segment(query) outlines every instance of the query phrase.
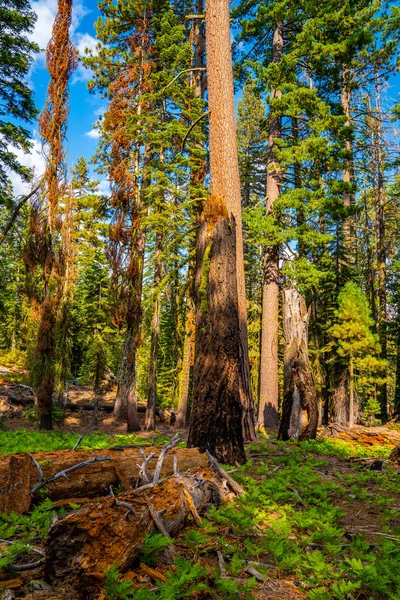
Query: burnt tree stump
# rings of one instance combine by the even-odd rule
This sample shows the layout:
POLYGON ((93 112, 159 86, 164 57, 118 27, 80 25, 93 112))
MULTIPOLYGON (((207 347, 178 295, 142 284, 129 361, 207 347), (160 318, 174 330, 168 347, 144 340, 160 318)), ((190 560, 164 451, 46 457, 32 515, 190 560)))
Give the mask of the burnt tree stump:
POLYGON ((318 409, 315 385, 313 376, 309 362, 308 351, 308 315, 304 298, 293 288, 283 290, 283 326, 285 342, 284 373, 284 395, 281 420, 278 437, 282 440, 295 439, 308 439, 316 437, 318 422, 318 409))

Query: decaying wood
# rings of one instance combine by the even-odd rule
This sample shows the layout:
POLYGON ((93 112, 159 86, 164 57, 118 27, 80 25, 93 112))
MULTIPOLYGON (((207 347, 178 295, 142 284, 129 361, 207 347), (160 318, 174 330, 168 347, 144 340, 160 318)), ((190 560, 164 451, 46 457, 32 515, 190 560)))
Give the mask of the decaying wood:
POLYGON ((304 298, 293 288, 283 290, 283 324, 285 343, 284 374, 284 397, 278 438, 282 440, 295 439, 307 439, 316 437, 318 421, 318 411, 316 391, 308 356, 308 315, 304 298))
POLYGON ((51 527, 46 544, 46 572, 51 582, 60 582, 68 577, 68 583, 74 587, 78 598, 83 598, 83 590, 86 595, 94 594, 103 584, 106 570, 113 564, 123 573, 132 568, 139 555, 140 549, 148 533, 155 530, 154 513, 157 514, 157 530, 161 521, 165 534, 172 537, 183 527, 191 513, 184 490, 189 493, 197 511, 213 500, 213 492, 212 487, 217 481, 211 469, 203 468, 193 474, 189 473, 167 479, 149 489, 138 489, 131 493, 118 495, 118 505, 114 497, 103 499, 72 512, 51 527), (125 511, 127 503, 132 507, 132 511, 125 511), (204 481, 204 485, 198 486, 198 479, 204 481))
POLYGON ((393 467, 400 472, 400 443, 398 446, 393 449, 389 457, 390 462, 392 466, 393 467))
MULTIPOLYGON (((59 500, 67 498, 90 498, 109 495, 110 486, 122 485, 125 490, 135 487, 140 478, 140 465, 143 461, 139 448, 127 448, 120 450, 69 450, 35 453, 31 455, 25 454, 6 456, 0 456, 0 487, 4 490, 0 498, 0 504, 2 512, 9 512, 13 510, 18 513, 26 512, 31 500, 30 491, 36 487, 33 497, 34 501, 40 499, 40 475, 30 456, 35 459, 42 471, 44 481, 53 477, 53 481, 46 487, 48 497, 53 500, 59 500), (69 469, 87 461, 93 461, 71 473, 69 469), (105 454, 111 459, 103 462, 97 460, 105 454), (18 482, 18 497, 10 486, 15 486, 18 482), (68 479, 60 475, 55 480, 53 476, 66 472, 68 479)), ((171 476, 174 471, 174 456, 177 456, 177 464, 180 472, 195 468, 208 466, 208 458, 196 449, 182 449, 172 448, 163 460, 163 476, 171 476)), ((157 460, 161 452, 160 448, 150 447, 145 450, 153 455, 146 467, 147 476, 152 480, 157 460)))
POLYGON ((0 512, 10 513, 13 512, 21 513, 25 512, 29 509, 31 502, 31 497, 29 488, 30 484, 30 478, 32 466, 36 471, 36 467, 32 463, 30 456, 26 454, 9 457, 7 474, 0 487, 3 487, 3 491, 0 497, 0 512))

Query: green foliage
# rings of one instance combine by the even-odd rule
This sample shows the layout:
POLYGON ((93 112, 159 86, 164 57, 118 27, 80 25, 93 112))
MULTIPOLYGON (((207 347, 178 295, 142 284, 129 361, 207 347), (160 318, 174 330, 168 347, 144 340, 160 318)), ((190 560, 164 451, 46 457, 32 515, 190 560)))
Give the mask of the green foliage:
POLYGON ((140 554, 142 561, 149 565, 155 563, 160 553, 171 545, 171 539, 167 538, 163 535, 158 533, 148 534, 145 539, 141 548, 140 554))
POLYGON ((346 365, 354 369, 357 389, 362 397, 366 415, 370 416, 379 411, 379 407, 373 396, 376 384, 382 384, 386 382, 387 361, 379 356, 381 350, 378 340, 378 336, 372 332, 373 320, 364 294, 358 286, 352 282, 347 282, 340 292, 338 298, 338 308, 335 314, 335 323, 330 330, 332 336, 336 339, 338 355, 345 361, 346 365))
POLYGON ((32 32, 37 17, 32 10, 28 0, 0 0, 0 42, 2 50, 0 62, 0 76, 2 83, 0 94, 1 101, 0 114, 0 205, 4 203, 10 203, 10 183, 9 174, 10 170, 27 180, 31 177, 31 171, 20 163, 12 149, 18 149, 29 152, 31 146, 30 141, 30 135, 27 129, 17 122, 31 123, 37 113, 33 99, 33 95, 27 81, 28 74, 35 55, 39 49, 35 43, 29 41, 27 35, 32 32))
MULTIPOLYGON (((23 411, 22 418, 32 423, 40 423, 40 415, 38 410, 36 406, 32 406, 30 407, 25 407, 23 411)), ((52 418, 54 423, 58 424, 62 424, 65 419, 65 411, 57 405, 52 405, 52 418)))

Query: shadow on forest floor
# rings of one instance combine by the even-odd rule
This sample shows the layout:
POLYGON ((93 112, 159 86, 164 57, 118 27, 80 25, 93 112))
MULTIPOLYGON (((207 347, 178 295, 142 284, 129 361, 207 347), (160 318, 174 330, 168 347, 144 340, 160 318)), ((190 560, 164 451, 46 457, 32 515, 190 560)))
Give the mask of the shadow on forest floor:
MULTIPOLYGON (((122 576, 111 569, 100 600, 169 600, 187 597, 199 600, 221 599, 292 600, 301 598, 313 600, 375 600, 400 598, 400 478, 387 459, 394 446, 400 443, 400 429, 395 426, 369 428, 357 427, 349 434, 342 432, 334 439, 326 437, 306 442, 280 442, 272 432, 260 437, 257 443, 246 445, 247 463, 242 466, 234 465, 227 469, 246 491, 245 495, 211 510, 202 517, 202 527, 190 521, 173 542, 174 554, 169 543, 161 534, 149 534, 137 567, 122 576)), ((71 447, 78 433, 84 433, 85 421, 69 422, 69 418, 80 418, 74 413, 52 434, 38 434, 34 426, 13 418, 9 419, 0 435, 2 453, 71 447), (29 431, 17 432, 19 423, 29 431)), ((50 520, 56 509, 48 499, 27 515, 17 516, 13 519, 0 514, 0 538, 29 543, 41 548, 50 520)), ((15 589, 16 596, 31 599, 75 600, 68 591, 68 581, 63 589, 44 591, 45 574, 42 569, 26 573, 10 573, 5 568, 8 560, 17 563, 18 551, 10 558, 5 544, 0 564, 0 586, 15 589), (42 590, 33 591, 34 582, 42 582, 42 590)), ((110 447, 124 431, 103 416, 98 435, 92 433, 83 440, 82 447, 110 447)), ((127 441, 160 443, 173 432, 164 426, 155 433, 139 433, 127 441)), ((32 558, 20 548, 20 562, 31 562, 32 558)), ((86 396, 86 389, 77 389, 77 400, 86 396)))

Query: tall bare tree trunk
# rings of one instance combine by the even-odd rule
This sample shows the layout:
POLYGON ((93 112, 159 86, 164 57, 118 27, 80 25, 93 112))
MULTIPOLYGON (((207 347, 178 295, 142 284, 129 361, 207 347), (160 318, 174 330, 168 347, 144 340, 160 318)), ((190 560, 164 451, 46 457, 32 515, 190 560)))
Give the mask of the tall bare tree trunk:
POLYGON ((240 395, 243 408, 243 431, 246 439, 255 439, 254 414, 250 383, 250 369, 248 351, 247 313, 245 283, 240 183, 234 111, 234 98, 232 64, 230 40, 229 6, 227 0, 210 0, 206 5, 206 28, 208 99, 210 115, 210 171, 213 175, 212 192, 225 200, 230 219, 233 215, 236 228, 236 258, 240 336, 240 395))
POLYGON ((146 240, 146 233, 142 225, 142 218, 145 207, 145 202, 144 198, 146 191, 150 184, 150 180, 146 173, 147 167, 151 159, 150 149, 146 147, 144 152, 143 163, 143 168, 145 175, 139 192, 136 201, 133 218, 136 223, 132 244, 130 260, 132 265, 132 271, 135 275, 130 283, 130 290, 128 303, 125 340, 120 369, 119 383, 114 410, 114 414, 118 419, 126 421, 128 432, 140 431, 140 426, 137 409, 136 378, 136 366, 137 350, 141 342, 140 331, 142 316, 142 300, 143 264, 146 240))
MULTIPOLYGON (((237 295, 241 285, 237 277, 237 262, 241 260, 241 267, 244 273, 241 222, 235 223, 235 213, 241 216, 241 199, 234 113, 234 96, 230 37, 229 6, 227 0, 208 0, 206 7, 206 29, 208 80, 208 92, 210 116, 210 165, 211 195, 207 201, 203 212, 197 260, 202 267, 196 275, 202 279, 196 285, 201 298, 196 305, 201 307, 196 316, 196 333, 192 415, 188 441, 189 446, 198 446, 203 450, 208 449, 224 462, 244 462, 245 456, 243 444, 242 421, 244 396, 243 375, 243 363, 249 360, 241 338, 245 324, 242 320, 244 308, 237 295), (241 246, 241 253, 237 251, 237 245, 241 246)), ((250 418, 249 428, 252 423, 251 407, 248 406, 246 422, 250 418)), ((242 283, 244 292, 244 277, 242 283)))
POLYGON ((161 294, 159 287, 162 277, 163 268, 161 259, 163 238, 162 234, 157 231, 156 238, 156 247, 154 261, 154 276, 153 280, 155 295, 153 306, 153 310, 151 330, 151 342, 149 368, 148 391, 147 408, 145 418, 145 429, 149 431, 155 429, 155 413, 157 390, 157 373, 159 348, 160 326, 161 294))
MULTIPOLYGON (((343 194, 343 204, 348 209, 354 204, 354 196, 351 190, 354 180, 353 145, 349 134, 345 142, 346 159, 345 160, 345 167, 342 174, 342 179, 347 187, 343 194)), ((345 266, 355 262, 353 236, 354 236, 353 225, 353 217, 347 217, 344 222, 343 227, 343 240, 342 259, 345 266)), ((350 129, 351 123, 351 71, 347 66, 343 66, 342 80, 341 103, 343 111, 346 117, 345 127, 350 129)), ((349 273, 346 273, 346 279, 349 273)))
POLYGON ((182 369, 180 374, 179 391, 179 405, 175 425, 175 429, 184 429, 187 425, 187 420, 190 380, 190 372, 193 359, 195 334, 194 311, 193 305, 191 299, 189 299, 189 305, 187 317, 183 352, 182 369))
MULTIPOLYGON (((263 270, 260 367, 259 392, 260 397, 258 419, 258 427, 277 427, 279 419, 278 409, 279 397, 278 368, 278 325, 279 303, 279 248, 276 244, 264 248, 263 270)), ((268 147, 266 191, 267 195, 267 212, 269 213, 280 193, 281 174, 276 157, 277 141, 281 136, 281 117, 272 115, 273 109, 270 109, 268 147)), ((283 22, 278 22, 275 27, 273 41, 273 63, 279 63, 283 53, 283 22)), ((278 90, 271 90, 271 99, 279 98, 282 93, 278 90)))
MULTIPOLYGON (((377 329, 382 350, 382 358, 387 358, 387 291, 386 293, 387 278, 386 274, 387 246, 385 220, 385 206, 386 202, 384 184, 384 169, 382 121, 382 114, 379 83, 376 76, 375 84, 376 106, 376 132, 374 150, 376 168, 375 187, 375 207, 376 219, 377 259, 378 304, 377 319, 377 329)), ((379 392, 380 414, 383 421, 387 421, 388 415, 387 383, 383 383, 379 388, 379 392)))
MULTIPOLYGON (((194 353, 196 313, 196 297, 198 297, 198 289, 196 289, 196 281, 201 281, 201 273, 197 273, 196 269, 201 269, 201 264, 197 264, 196 256, 189 262, 188 283, 187 313, 183 348, 182 367, 179 376, 179 386, 178 391, 179 403, 175 426, 178 430, 188 426, 188 415, 191 378, 191 368, 193 364, 194 353)), ((205 47, 204 24, 204 0, 195 0, 194 13, 199 18, 193 18, 192 27, 190 32, 189 41, 193 49, 192 65, 193 69, 190 75, 190 84, 194 90, 195 97, 204 100, 205 80, 205 47)), ((201 239, 200 234, 200 217, 203 207, 204 201, 202 197, 201 190, 205 191, 204 184, 207 171, 207 162, 206 157, 194 153, 191 157, 191 193, 194 209, 191 216, 192 223, 196 230, 196 255, 200 252, 201 239)), ((196 150, 202 150, 202 144, 196 142, 196 150)))
POLYGON ((290 439, 304 439, 315 438, 318 424, 318 411, 316 391, 308 356, 308 315, 304 298, 293 288, 283 290, 283 325, 285 341, 284 396, 282 411, 282 417, 279 430, 279 439, 285 440, 290 439))

